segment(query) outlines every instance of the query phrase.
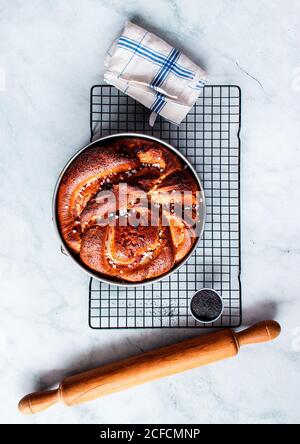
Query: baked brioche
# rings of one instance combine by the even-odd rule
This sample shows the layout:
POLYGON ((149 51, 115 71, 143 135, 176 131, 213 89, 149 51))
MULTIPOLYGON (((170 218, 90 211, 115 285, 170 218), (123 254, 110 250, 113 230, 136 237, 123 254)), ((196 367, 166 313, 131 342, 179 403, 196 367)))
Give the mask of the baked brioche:
POLYGON ((57 212, 59 227, 62 236, 69 249, 88 268, 104 276, 117 280, 132 282, 141 282, 161 276, 168 272, 189 253, 196 240, 195 232, 192 221, 185 220, 171 209, 174 205, 181 204, 190 207, 194 215, 199 218, 198 210, 199 205, 198 196, 199 186, 192 174, 176 154, 161 144, 146 139, 133 137, 117 139, 102 146, 92 146, 78 155, 68 168, 62 177, 57 196, 57 212), (122 188, 126 184, 126 199, 121 200, 122 188))

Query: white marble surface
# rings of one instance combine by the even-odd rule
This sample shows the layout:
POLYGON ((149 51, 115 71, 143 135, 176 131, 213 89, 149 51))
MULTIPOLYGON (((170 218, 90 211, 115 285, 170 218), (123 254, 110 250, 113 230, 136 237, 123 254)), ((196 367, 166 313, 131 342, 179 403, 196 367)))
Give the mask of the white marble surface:
POLYGON ((0 61, 1 221, 0 379, 1 383, 0 422, 19 423, 114 423, 118 422, 203 423, 267 423, 300 422, 300 301, 299 296, 300 236, 299 232, 300 142, 300 5, 298 0, 216 0, 209 2, 194 0, 97 0, 73 0, 66 2, 34 0, 27 2, 0 0, 0 61), (63 375, 123 357, 189 336, 194 333, 171 331, 92 331, 87 326, 88 278, 61 254, 51 221, 51 196, 58 173, 67 159, 89 139, 89 89, 92 84, 101 82, 104 54, 128 17, 148 26, 190 54, 207 69, 213 83, 238 83, 243 89, 242 172, 242 254, 245 325, 264 318, 275 318, 282 323, 283 333, 277 343, 244 349, 239 358, 156 382, 73 409, 58 406, 35 417, 22 417, 17 410, 17 401, 26 393, 56 383, 63 375))

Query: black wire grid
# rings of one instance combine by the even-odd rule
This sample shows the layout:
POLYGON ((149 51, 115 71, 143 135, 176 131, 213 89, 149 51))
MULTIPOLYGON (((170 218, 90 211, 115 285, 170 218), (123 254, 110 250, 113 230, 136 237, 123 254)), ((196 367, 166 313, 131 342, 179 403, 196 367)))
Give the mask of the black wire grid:
POLYGON ((97 85, 91 88, 90 118, 91 128, 91 140, 111 134, 125 132, 135 132, 152 135, 169 143, 181 151, 196 169, 202 181, 206 197, 207 215, 204 235, 196 251, 186 264, 170 276, 159 282, 140 287, 119 287, 101 282, 91 278, 89 290, 89 321, 92 328, 172 328, 204 327, 191 317, 189 307, 190 297, 200 288, 213 288, 221 293, 224 303, 224 313, 219 320, 207 327, 235 327, 240 325, 241 321, 240 248, 240 142, 239 137, 241 117, 241 92, 238 86, 206 86, 202 96, 182 124, 178 127, 158 118, 153 129, 149 125, 149 110, 111 86, 97 85))

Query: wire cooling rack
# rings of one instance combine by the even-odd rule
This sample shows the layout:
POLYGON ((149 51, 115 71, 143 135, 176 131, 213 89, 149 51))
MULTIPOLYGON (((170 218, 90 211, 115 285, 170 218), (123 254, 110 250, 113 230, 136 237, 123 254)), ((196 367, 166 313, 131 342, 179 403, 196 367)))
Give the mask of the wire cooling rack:
POLYGON ((240 142, 239 137, 241 118, 241 92, 238 86, 206 86, 202 96, 182 124, 178 127, 158 118, 153 129, 149 125, 149 111, 132 99, 111 86, 103 85, 94 85, 91 90, 90 114, 91 140, 106 135, 123 132, 137 132, 154 136, 169 143, 181 151, 193 165, 201 178, 206 197, 207 215, 204 235, 194 255, 176 272, 162 281, 142 287, 119 287, 91 279, 89 289, 89 323, 92 328, 171 328, 204 327, 193 320, 189 311, 189 299, 197 290, 207 287, 215 289, 221 293, 224 303, 224 313, 218 321, 205 327, 235 327, 241 324, 240 244, 240 142))

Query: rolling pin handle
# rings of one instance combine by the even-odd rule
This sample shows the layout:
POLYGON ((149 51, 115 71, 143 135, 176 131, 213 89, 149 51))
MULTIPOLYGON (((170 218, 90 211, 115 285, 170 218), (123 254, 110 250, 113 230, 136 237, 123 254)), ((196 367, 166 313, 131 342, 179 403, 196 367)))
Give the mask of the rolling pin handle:
POLYGON ((28 395, 21 399, 18 405, 18 408, 20 412, 27 415, 31 415, 39 412, 45 410, 60 401, 60 393, 59 388, 55 390, 45 391, 33 393, 28 395))
POLYGON ((280 335, 281 329, 280 325, 275 321, 262 321, 247 329, 237 333, 234 333, 235 339, 236 337, 237 342, 240 347, 246 345, 272 341, 280 335))

